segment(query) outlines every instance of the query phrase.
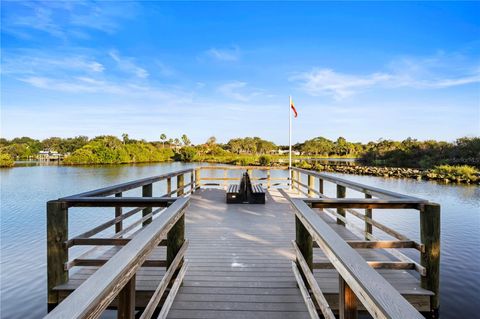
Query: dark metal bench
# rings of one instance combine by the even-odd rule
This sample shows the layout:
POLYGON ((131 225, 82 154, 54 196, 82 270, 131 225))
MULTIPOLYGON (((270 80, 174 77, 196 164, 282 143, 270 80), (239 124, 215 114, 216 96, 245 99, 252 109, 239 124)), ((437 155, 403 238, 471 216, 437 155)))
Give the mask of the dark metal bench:
POLYGON ((226 197, 226 201, 228 204, 237 203, 242 203, 243 201, 243 193, 241 190, 241 185, 233 184, 235 185, 229 185, 227 190, 226 197))
POLYGON ((253 204, 265 204, 265 191, 261 185, 259 184, 252 184, 249 176, 248 173, 245 173, 245 177, 247 182, 247 195, 248 203, 253 204))

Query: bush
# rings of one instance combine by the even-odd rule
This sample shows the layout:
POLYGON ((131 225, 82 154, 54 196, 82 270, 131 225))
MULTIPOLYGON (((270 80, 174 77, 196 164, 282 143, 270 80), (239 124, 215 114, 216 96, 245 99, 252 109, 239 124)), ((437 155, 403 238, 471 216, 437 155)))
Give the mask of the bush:
POLYGON ((0 167, 13 167, 14 165, 14 161, 10 155, 5 153, 0 153, 0 167))
POLYGON ((480 171, 473 167, 465 165, 459 166, 444 165, 440 165, 431 170, 430 174, 435 174, 437 178, 455 180, 455 181, 464 180, 469 180, 474 182, 478 180, 479 178, 480 171))
POLYGON ((197 154, 197 150, 193 147, 189 146, 184 146, 186 147, 181 148, 179 152, 180 153, 175 154, 175 159, 179 161, 188 162, 189 162, 193 161, 197 154))
POLYGON ((267 155, 263 155, 259 157, 259 164, 262 166, 270 166, 271 162, 271 157, 267 155))

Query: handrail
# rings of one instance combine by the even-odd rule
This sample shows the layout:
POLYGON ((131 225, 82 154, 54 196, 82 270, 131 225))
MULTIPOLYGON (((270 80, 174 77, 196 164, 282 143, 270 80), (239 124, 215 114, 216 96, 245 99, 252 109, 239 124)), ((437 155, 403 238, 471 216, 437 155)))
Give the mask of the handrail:
POLYGON ((69 198, 82 197, 107 196, 126 191, 143 186, 157 182, 165 179, 170 178, 188 173, 193 173, 193 168, 189 169, 181 170, 174 172, 141 179, 102 188, 73 195, 66 197, 61 198, 58 200, 68 200, 69 198))
POLYGON ((96 318, 100 316, 102 311, 107 308, 111 302, 135 274, 137 270, 145 261, 154 248, 158 245, 175 223, 184 213, 184 211, 188 204, 189 198, 178 198, 175 202, 166 209, 155 219, 140 232, 135 236, 102 267, 93 274, 68 297, 46 316, 46 318, 96 318))
POLYGON ((406 199, 416 200, 422 202, 427 202, 420 198, 415 197, 394 192, 374 187, 351 181, 323 173, 311 171, 299 168, 293 167, 292 170, 296 172, 302 173, 310 176, 314 176, 319 178, 336 184, 342 186, 367 194, 374 196, 381 197, 393 198, 406 199))
POLYGON ((324 253, 338 272, 341 278, 355 294, 358 299, 365 307, 370 314, 375 318, 423 318, 423 316, 387 282, 384 278, 368 265, 362 257, 352 248, 324 221, 301 199, 289 198, 296 211, 296 216, 308 232, 322 249, 324 253))

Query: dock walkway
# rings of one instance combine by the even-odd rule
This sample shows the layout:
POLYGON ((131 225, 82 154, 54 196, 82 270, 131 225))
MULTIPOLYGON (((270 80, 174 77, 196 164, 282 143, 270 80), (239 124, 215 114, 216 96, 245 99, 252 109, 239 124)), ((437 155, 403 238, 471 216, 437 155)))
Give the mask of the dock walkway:
MULTIPOLYGON (((434 313, 438 306, 438 277, 433 276, 438 269, 438 261, 420 264, 401 253, 398 248, 419 250, 421 258, 434 255, 439 248, 434 240, 438 239, 438 206, 423 200, 351 182, 327 175, 294 168, 293 181, 295 189, 270 187, 266 189, 266 204, 226 204, 225 185, 212 183, 216 179, 223 181, 236 180, 231 177, 200 177, 200 169, 191 169, 144 179, 58 199, 48 203, 49 277, 49 305, 56 308, 47 317, 97 318, 105 308, 118 309, 118 318, 133 318, 135 311, 140 310, 141 319, 160 318, 319 318, 318 313, 333 319, 333 313, 342 313, 348 318, 355 318, 358 311, 366 310, 375 317, 422 318, 418 311, 434 313), (415 209, 420 211, 422 234, 431 234, 435 237, 422 236, 420 243, 404 236, 371 218, 373 209, 415 209), (115 207, 115 218, 73 238, 68 238, 68 207, 115 207), (167 181, 167 195, 152 198, 152 183, 167 181), (88 252, 69 260, 68 248, 80 245, 93 246, 88 252), (328 198, 323 193, 323 181, 337 183, 337 198, 328 198), (345 186, 365 193, 366 198, 345 198, 345 186), (360 218, 365 225, 365 232, 345 217, 346 212, 360 218), (381 240, 374 236, 373 226, 398 240, 381 240), (122 193, 142 186, 142 197, 123 197, 122 193), (113 225, 116 229, 113 237, 93 237, 113 225), (140 213, 140 218, 123 226, 123 220, 140 213), (308 174, 308 185, 304 184, 298 174, 308 174), (170 181, 173 177, 177 178, 175 191, 170 181), (185 183, 184 174, 190 174, 190 183, 185 183), (317 189, 312 176, 318 179, 317 189), (366 210, 363 215, 358 209, 366 210)), ((267 184, 283 178, 271 178, 268 171, 267 184)), ((233 168, 218 167, 224 170, 233 168)))

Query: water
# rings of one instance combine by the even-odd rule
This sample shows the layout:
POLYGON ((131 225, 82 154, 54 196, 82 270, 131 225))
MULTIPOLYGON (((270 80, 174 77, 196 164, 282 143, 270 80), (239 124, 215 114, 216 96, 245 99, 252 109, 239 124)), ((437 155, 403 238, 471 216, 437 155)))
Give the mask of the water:
MULTIPOLYGON (((83 167, 43 166, 29 166, 10 169, 0 169, 1 189, 1 231, 0 235, 1 253, 0 317, 5 318, 21 318, 40 317, 46 314, 46 279, 45 204, 48 200, 114 184, 191 167, 197 164, 174 163, 159 164, 83 167)), ((441 314, 443 318, 477 317, 477 305, 480 283, 480 186, 466 186, 444 185, 421 181, 335 174, 345 178, 366 184, 428 199, 441 204, 442 214, 441 314)), ((375 218, 414 239, 418 238, 418 213, 410 211, 389 211, 374 213, 375 218)), ((112 209, 75 209, 70 216, 70 233, 74 235, 112 217, 112 209)), ((334 188, 325 183, 327 195, 333 195, 334 188)), ((154 188, 155 193, 159 194, 164 190, 160 187, 154 188)))

